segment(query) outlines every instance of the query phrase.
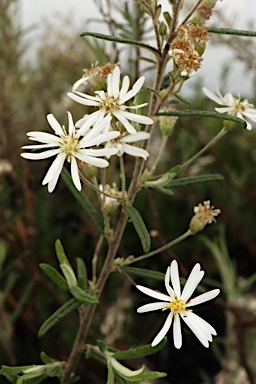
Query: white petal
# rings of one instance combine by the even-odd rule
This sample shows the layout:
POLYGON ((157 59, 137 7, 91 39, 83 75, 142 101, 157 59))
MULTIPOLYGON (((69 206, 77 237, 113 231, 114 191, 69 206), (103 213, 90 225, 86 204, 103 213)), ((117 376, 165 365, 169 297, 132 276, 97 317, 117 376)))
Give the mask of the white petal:
POLYGON ((78 121, 75 125, 78 129, 79 128, 76 134, 77 137, 84 135, 88 130, 95 122, 99 120, 100 121, 104 116, 104 111, 100 110, 98 110, 83 118, 78 121))
POLYGON ((123 113, 123 111, 114 111, 113 114, 124 126, 127 131, 131 134, 134 134, 138 132, 135 129, 128 121, 124 116, 123 113))
POLYGON ((22 146, 22 149, 41 149, 50 148, 55 146, 57 145, 49 144, 34 144, 32 145, 28 145, 22 146))
POLYGON ((90 77, 83 77, 81 78, 74 83, 72 87, 72 92, 74 92, 78 89, 80 85, 84 84, 90 77))
POLYGON ((22 153, 21 156, 26 159, 35 160, 39 160, 48 158, 57 154, 60 152, 60 149, 54 149, 46 151, 39 153, 22 153))
POLYGON ((225 105, 223 101, 223 98, 219 97, 218 97, 209 90, 207 88, 203 87, 202 89, 206 96, 217 103, 217 104, 224 105, 225 105))
POLYGON ((130 80, 128 76, 126 76, 123 78, 122 85, 120 92, 119 98, 122 99, 127 92, 129 88, 130 82, 130 80))
POLYGON ((187 305, 186 303, 186 307, 192 307, 192 306, 200 304, 210 300, 214 298, 220 293, 220 289, 215 289, 208 292, 204 293, 200 295, 195 298, 191 299, 187 305))
POLYGON ((212 335, 217 335, 217 333, 216 331, 209 323, 199 316, 192 312, 189 313, 191 313, 190 317, 193 317, 194 320, 197 324, 202 330, 205 334, 209 341, 212 341, 212 335))
POLYGON ((143 85, 145 80, 145 77, 141 77, 136 81, 131 90, 126 93, 121 99, 120 97, 120 103, 122 104, 126 102, 126 101, 130 99, 139 92, 143 85))
POLYGON ((145 132, 138 132, 138 133, 131 135, 127 135, 123 137, 122 137, 120 141, 124 143, 131 143, 140 141, 149 139, 150 135, 149 133, 145 132))
POLYGON ((185 301, 186 303, 191 296, 199 283, 202 279, 204 275, 204 271, 199 270, 201 269, 199 262, 193 268, 186 282, 186 283, 182 292, 181 299, 185 301))
POLYGON ((182 345, 182 340, 181 327, 179 314, 177 314, 174 316, 173 327, 173 332, 174 346, 178 349, 180 349, 182 345))
POLYGON ((60 173, 64 163, 66 156, 66 154, 64 153, 60 153, 53 162, 48 170, 45 177, 42 182, 42 185, 48 184, 51 179, 55 179, 56 180, 55 185, 54 185, 52 190, 51 191, 48 189, 50 193, 53 190, 56 184, 60 173))
POLYGON ((79 103, 83 105, 90 106, 99 106, 99 102, 98 99, 95 98, 92 100, 88 98, 90 97, 86 98, 86 96, 88 95, 84 94, 84 97, 79 96, 76 94, 69 92, 67 94, 70 98, 79 103))
POLYGON ((116 131, 110 131, 112 132, 102 133, 95 137, 90 140, 87 140, 87 137, 83 138, 80 143, 79 146, 81 148, 91 147, 105 142, 113 139, 119 136, 120 134, 120 132, 116 131))
POLYGON ((103 148, 99 149, 83 149, 78 152, 83 156, 83 155, 99 157, 107 156, 108 157, 112 156, 112 155, 117 153, 117 148, 103 148))
POLYGON ((221 107, 219 108, 215 108, 216 111, 220 113, 225 113, 229 112, 234 111, 234 108, 232 107, 221 107))
POLYGON ((172 321, 173 317, 173 313, 171 312, 170 312, 162 328, 155 338, 151 344, 152 348, 153 347, 160 343, 161 341, 167 333, 171 326, 172 321))
POLYGON ((164 309, 166 306, 166 302, 156 302, 152 303, 146 304, 138 308, 137 311, 139 313, 143 313, 157 310, 162 309, 164 309))
POLYGON ((114 68, 112 79, 112 93, 115 99, 116 98, 117 98, 119 94, 120 75, 120 69, 118 66, 114 68))
POLYGON ((79 159, 84 162, 100 168, 104 168, 108 166, 109 164, 109 162, 104 159, 99 158, 86 155, 87 154, 82 154, 79 152, 80 153, 76 153, 76 157, 79 159))
POLYGON ((136 288, 140 290, 142 292, 151 297, 155 298, 159 300, 168 302, 168 304, 171 300, 172 299, 168 296, 162 293, 146 287, 138 285, 136 285, 136 288))
POLYGON ((168 267, 165 275, 165 286, 167 291, 170 296, 170 297, 173 301, 174 297, 174 292, 169 283, 170 279, 170 267, 168 267))
POLYGON ((146 160, 149 156, 149 153, 145 150, 144 149, 129 145, 130 144, 123 144, 123 151, 128 154, 132 156, 139 157, 141 157, 146 160))
POLYGON ((245 121, 247 125, 246 124, 246 129, 251 130, 252 128, 251 124, 246 120, 244 118, 242 114, 243 113, 238 112, 237 114, 237 118, 238 117, 245 121))
POLYGON ((48 113, 47 118, 49 124, 55 132, 59 135, 63 135, 63 129, 62 127, 56 119, 53 114, 49 114, 48 113))
POLYGON ((181 294, 180 283, 179 277, 178 264, 176 260, 173 260, 170 266, 170 272, 171 282, 175 293, 178 298, 180 298, 181 294))
POLYGON ((148 124, 150 125, 154 123, 152 119, 150 117, 137 114, 132 113, 127 111, 123 111, 121 112, 124 117, 131 121, 137 122, 141 124, 148 124))
POLYGON ((147 103, 143 103, 143 104, 128 106, 122 106, 129 109, 138 109, 143 107, 149 104, 147 103))
POLYGON ((73 121, 73 119, 71 113, 67 111, 68 117, 68 134, 71 136, 75 131, 75 127, 73 121))
POLYGON ((94 126, 85 137, 87 141, 91 140, 92 139, 98 135, 99 135, 99 133, 103 131, 106 126, 109 126, 109 124, 111 120, 111 116, 107 116, 103 118, 97 120, 95 125, 94 126))
POLYGON ((77 163, 77 162, 74 156, 72 156, 71 159, 71 173, 72 179, 76 188, 80 191, 81 191, 81 184, 79 174, 77 163))
MULTIPOLYGON (((58 144, 61 140, 61 138, 55 135, 49 133, 43 132, 33 131, 35 132, 28 132, 27 135, 28 135, 30 140, 37 141, 44 143, 48 143, 54 145, 58 144)), ((62 132, 62 137, 63 135, 63 130, 62 132)))
POLYGON ((200 327, 199 328, 198 323, 191 314, 193 315, 193 313, 192 312, 188 312, 185 314, 180 314, 183 320, 192 331, 202 344, 207 348, 209 347, 209 341, 207 337, 200 327))

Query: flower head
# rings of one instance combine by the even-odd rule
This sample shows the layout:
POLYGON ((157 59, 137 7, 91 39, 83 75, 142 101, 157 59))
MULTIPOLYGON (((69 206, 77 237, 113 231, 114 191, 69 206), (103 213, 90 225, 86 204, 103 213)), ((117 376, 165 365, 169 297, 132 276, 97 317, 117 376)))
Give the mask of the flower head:
POLYGON ((256 122, 256 110, 253 105, 249 103, 247 99, 241 100, 239 94, 237 99, 230 93, 228 93, 223 96, 221 94, 218 90, 216 90, 217 96, 207 89, 208 88, 202 87, 203 91, 207 97, 214 101, 223 107, 215 108, 216 111, 220 113, 227 113, 230 115, 235 116, 244 120, 247 124, 247 129, 249 130, 253 129, 251 125, 244 117, 248 118, 255 122, 256 122))
POLYGON ((134 146, 129 144, 129 143, 133 143, 149 139, 150 135, 149 133, 145 132, 138 132, 138 133, 126 135, 124 134, 110 141, 106 144, 106 148, 116 148, 118 149, 117 156, 121 156, 125 153, 131 155, 131 156, 140 157, 144 158, 145 160, 148 158, 149 154, 145 149, 134 146))
POLYGON ((110 123, 110 117, 106 117, 97 122, 91 130, 91 121, 87 122, 78 130, 75 129, 71 113, 68 111, 68 123, 69 121, 68 133, 58 122, 52 114, 47 115, 48 122, 54 131, 54 134, 43 132, 39 132, 35 131, 26 133, 30 140, 41 142, 42 144, 24 146, 22 149, 45 150, 39 153, 22 153, 21 156, 27 159, 36 160, 45 159, 57 155, 49 169, 42 183, 43 185, 48 184, 48 191, 52 192, 56 185, 65 160, 71 163, 71 174, 74 184, 78 190, 81 190, 81 184, 79 176, 78 160, 97 167, 103 168, 109 165, 108 161, 98 157, 109 156, 117 153, 117 148, 108 148, 92 149, 91 147, 95 146, 117 137, 121 133, 114 131, 102 134, 104 127, 110 123), (86 133, 85 137, 82 135, 86 133))
POLYGON ((121 89, 120 88, 120 69, 118 66, 114 68, 113 73, 109 73, 107 79, 107 92, 102 91, 104 90, 95 91, 95 96, 88 95, 80 92, 68 93, 68 96, 79 103, 88 106, 93 106, 99 109, 90 115, 93 123, 99 118, 107 115, 114 116, 125 128, 130 133, 135 135, 136 131, 129 121, 137 122, 143 124, 153 124, 153 120, 148 117, 126 111, 129 109, 138 109, 148 104, 146 103, 134 106, 127 106, 125 103, 132 98, 139 92, 143 85, 145 77, 141 77, 136 81, 131 90, 128 91, 130 83, 129 76, 124 76, 121 89))
POLYGON ((158 310, 168 310, 169 313, 163 327, 154 339, 151 345, 155 346, 165 337, 173 322, 173 332, 174 346, 179 349, 182 345, 182 339, 180 318, 184 321, 203 345, 208 348, 209 344, 212 340, 212 335, 216 335, 215 329, 207 322, 197 315, 192 312, 191 307, 205 302, 214 298, 220 293, 220 289, 215 289, 200 295, 194 298, 190 299, 197 286, 204 276, 204 271, 202 271, 199 263, 196 264, 192 270, 181 293, 181 290, 179 277, 178 264, 176 260, 173 260, 165 275, 165 286, 168 294, 164 294, 154 290, 138 285, 136 286, 140 291, 153 298, 160 300, 160 302, 156 302, 144 305, 138 308, 136 312, 141 313, 158 310), (172 286, 169 284, 170 279, 172 286))
POLYGON ((208 224, 210 224, 216 221, 215 217, 219 215, 221 211, 219 210, 221 209, 214 209, 214 206, 211 206, 211 204, 210 200, 208 200, 203 202, 203 204, 199 203, 199 205, 194 207, 194 211, 195 215, 192 218, 189 226, 192 233, 194 234, 204 229, 204 227, 208 224))

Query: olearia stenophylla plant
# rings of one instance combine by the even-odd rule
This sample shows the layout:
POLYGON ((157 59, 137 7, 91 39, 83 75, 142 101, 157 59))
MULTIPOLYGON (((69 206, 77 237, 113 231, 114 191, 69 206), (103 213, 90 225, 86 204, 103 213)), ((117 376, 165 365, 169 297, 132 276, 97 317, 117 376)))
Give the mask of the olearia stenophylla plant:
MULTIPOLYGON (((75 383, 78 357, 81 364, 89 364, 83 358, 84 353, 107 366, 106 380, 108 384, 152 381, 166 377, 166 372, 151 371, 144 365, 134 370, 127 367, 121 360, 147 356, 160 350, 166 344, 166 336, 172 340, 168 332, 172 325, 174 346, 178 349, 187 348, 182 343, 181 319, 201 343, 202 347, 210 348, 209 342, 215 343, 216 331, 213 325, 194 313, 194 306, 222 296, 219 288, 207 289, 200 285, 204 272, 201 268, 205 260, 200 260, 194 265, 182 290, 178 268, 179 260, 170 260, 163 278, 167 294, 140 285, 144 278, 153 278, 166 269, 166 265, 159 265, 159 271, 152 271, 150 263, 152 257, 204 230, 206 225, 215 222, 220 210, 213 207, 208 199, 196 205, 188 228, 183 234, 152 251, 150 235, 139 210, 134 207, 136 196, 142 189, 155 189, 158 193, 171 194, 171 189, 174 181, 186 186, 186 180, 180 172, 198 158, 226 134, 239 126, 249 129, 253 128, 247 118, 256 123, 256 111, 250 102, 234 98, 229 92, 223 96, 217 90, 217 96, 203 87, 204 94, 222 107, 211 112, 175 108, 174 100, 184 101, 180 95, 183 84, 200 71, 210 35, 207 28, 207 23, 213 13, 217 0, 196 0, 190 9, 187 0, 169 0, 167 8, 163 10, 159 0, 135 0, 131 5, 125 2, 125 10, 128 20, 132 20, 132 13, 136 8, 147 22, 141 28, 151 24, 155 39, 154 44, 114 34, 108 35, 84 31, 83 37, 111 41, 115 48, 119 45, 134 47, 137 54, 135 62, 136 73, 140 72, 139 60, 142 51, 147 52, 148 60, 155 67, 153 72, 142 71, 135 80, 127 73, 127 65, 120 60, 92 64, 67 92, 70 109, 76 104, 80 105, 81 116, 76 122, 68 110, 68 127, 62 126, 51 113, 47 115, 48 122, 54 132, 28 131, 28 139, 38 143, 23 146, 22 157, 29 160, 54 159, 41 183, 48 184, 48 191, 56 193, 60 175, 86 211, 99 230, 99 239, 92 257, 91 275, 87 281, 86 267, 88 260, 79 260, 77 272, 73 268, 60 241, 56 240, 56 251, 62 275, 50 265, 44 264, 40 267, 58 287, 69 292, 71 299, 65 303, 44 322, 39 331, 40 337, 73 311, 78 311, 80 319, 75 340, 69 351, 62 351, 67 357, 65 361, 59 361, 42 353, 43 364, 15 368, 4 366, 0 372, 12 383, 25 383, 30 379, 37 383, 47 381, 47 377, 56 377, 61 384, 75 383), (162 327, 153 340, 148 339, 148 344, 142 346, 145 335, 137 341, 140 346, 124 351, 119 351, 97 337, 89 344, 88 339, 97 307, 107 286, 110 274, 116 270, 135 285, 139 291, 159 301, 137 307, 138 313, 160 310, 167 316, 162 327), (209 117, 223 120, 223 128, 208 144, 182 164, 169 164, 169 170, 163 174, 158 173, 168 140, 179 121, 180 116, 209 117), (119 249, 128 219, 132 223, 142 246, 143 254, 134 256, 120 257, 119 249), (154 142, 153 131, 161 135, 161 143, 156 154, 151 157, 151 147, 154 142), (91 188, 95 195, 95 205, 86 198, 86 188, 91 188), (98 257, 106 248, 103 244, 108 245, 103 265, 98 265, 98 257), (146 267, 142 270, 132 265, 143 260, 146 267), (129 176, 127 172, 127 159, 129 159, 129 176), (95 211, 98 203, 102 211, 95 211), (113 181, 112 175, 121 175, 113 181), (136 283, 132 279, 135 275, 136 283)), ((212 28, 212 33, 229 33, 212 28)), ((139 298, 140 294, 135 288, 134 292, 139 298)))

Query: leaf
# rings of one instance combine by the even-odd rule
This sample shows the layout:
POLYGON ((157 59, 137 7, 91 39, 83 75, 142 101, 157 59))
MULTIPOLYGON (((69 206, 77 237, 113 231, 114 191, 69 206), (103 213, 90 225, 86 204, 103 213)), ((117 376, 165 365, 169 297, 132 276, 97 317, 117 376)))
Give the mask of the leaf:
POLYGON ((130 359, 140 358, 143 357, 148 356, 157 352, 163 348, 167 341, 167 337, 165 337, 157 346, 153 347, 150 344, 127 350, 114 353, 113 356, 114 358, 119 360, 130 359))
POLYGON ((178 179, 173 180, 169 182, 166 186, 166 188, 184 187, 185 186, 193 184, 206 182, 219 181, 224 181, 224 179, 222 175, 218 174, 206 174, 204 175, 194 176, 186 177, 178 179))
POLYGON ((143 268, 129 267, 130 266, 122 268, 129 274, 130 274, 141 277, 151 278, 158 281, 164 281, 165 275, 164 273, 156 271, 144 269, 143 268))
POLYGON ((180 101, 188 105, 191 105, 191 101, 188 99, 178 94, 174 94, 174 98, 175 97, 180 101))
POLYGON ((181 111, 175 110, 177 111, 164 112, 160 112, 155 115, 158 116, 168 116, 193 117, 209 117, 224 120, 228 120, 233 121, 239 124, 245 129, 246 129, 247 125, 247 123, 243 120, 237 117, 233 116, 223 113, 223 114, 215 112, 196 110, 185 110, 181 111))
POLYGON ((108 369, 107 384, 114 384, 115 382, 115 377, 114 370, 110 362, 109 362, 107 366, 108 369))
POLYGON ((10 320, 11 323, 15 323, 15 322, 19 316, 28 300, 30 298, 32 289, 34 284, 31 282, 29 282, 25 287, 14 310, 11 315, 10 320))
POLYGON ((77 309, 77 308, 81 306, 81 302, 73 298, 64 304, 57 310, 44 322, 40 328, 38 333, 38 337, 42 337, 45 333, 70 313, 77 309))
POLYGON ((40 357, 43 363, 46 364, 51 364, 55 362, 56 362, 56 360, 51 358, 43 351, 40 353, 40 357))
POLYGON ((240 30, 224 28, 208 28, 208 32, 211 33, 221 34, 234 35, 248 37, 256 37, 256 32, 254 31, 240 30))
POLYGON ((129 378, 130 381, 135 382, 144 382, 149 380, 153 380, 165 377, 167 376, 167 374, 163 372, 153 371, 149 371, 151 372, 146 372, 139 375, 135 377, 129 378))
POLYGON ((68 291, 68 287, 67 283, 65 279, 55 268, 50 265, 45 263, 42 263, 38 265, 40 266, 40 267, 47 276, 60 288, 65 291, 68 291))
POLYGON ((98 347, 103 354, 106 350, 107 348, 106 342, 105 344, 105 341, 101 340, 97 340, 97 343, 98 347))
POLYGON ((58 238, 55 243, 55 248, 58 259, 60 264, 66 264, 70 266, 72 268, 65 254, 65 252, 60 240, 58 238))
POLYGON ((89 32, 85 32, 81 34, 82 37, 86 36, 90 36, 96 38, 119 43, 129 45, 139 46, 138 47, 146 49, 150 51, 154 54, 158 56, 161 56, 161 53, 155 48, 149 45, 138 41, 125 38, 97 33, 89 32))
POLYGON ((174 192, 171 190, 166 188, 155 186, 149 186, 153 189, 157 191, 166 195, 170 196, 174 195, 174 192))
POLYGON ((86 290, 88 287, 88 280, 86 267, 84 261, 80 258, 76 258, 77 266, 77 283, 78 285, 81 289, 86 290))
POLYGON ((80 204, 84 210, 85 210, 89 217, 94 223, 100 232, 101 233, 103 233, 104 229, 102 217, 100 216, 87 198, 82 192, 78 191, 74 185, 71 177, 68 171, 64 168, 63 167, 61 174, 62 177, 67 186, 70 190, 73 195, 80 204))
POLYGON ((87 293, 80 288, 81 287, 75 286, 70 289, 70 292, 74 297, 77 300, 81 303, 87 303, 94 304, 98 304, 99 302, 96 297, 92 295, 87 293))
POLYGON ((124 209, 128 214, 139 237, 141 241, 142 246, 144 253, 148 253, 150 249, 151 241, 150 236, 143 220, 140 214, 134 207, 130 206, 123 206, 124 209))

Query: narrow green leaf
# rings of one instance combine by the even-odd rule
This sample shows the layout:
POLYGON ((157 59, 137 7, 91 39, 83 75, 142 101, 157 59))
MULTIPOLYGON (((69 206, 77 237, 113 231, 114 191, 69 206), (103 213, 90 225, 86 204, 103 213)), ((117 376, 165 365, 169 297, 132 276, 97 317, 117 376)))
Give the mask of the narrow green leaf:
POLYGON ((193 184, 208 182, 217 181, 224 181, 224 179, 222 175, 218 174, 207 174, 203 175, 186 177, 178 179, 173 180, 169 182, 166 186, 166 188, 170 188, 181 187, 187 186, 193 184))
POLYGON ((150 278, 159 281, 164 281, 165 275, 164 273, 156 271, 144 269, 142 268, 130 267, 128 266, 123 268, 128 274, 131 274, 136 276, 150 278))
POLYGON ((65 279, 55 268, 50 265, 45 263, 42 263, 38 265, 40 266, 40 267, 47 276, 60 288, 65 291, 68 291, 68 287, 67 283, 65 279))
POLYGON ((81 289, 86 290, 88 287, 88 279, 86 266, 84 262, 81 258, 76 258, 77 266, 77 283, 78 285, 81 289))
POLYGON ((166 195, 170 196, 174 195, 174 192, 171 190, 166 188, 153 185, 152 185, 149 187, 157 191, 166 195))
POLYGON ((84 210, 85 210, 89 217, 94 223, 100 232, 101 233, 103 233, 104 229, 102 217, 100 216, 87 198, 82 192, 78 191, 74 185, 71 177, 68 171, 64 168, 63 167, 61 174, 62 177, 67 186, 70 190, 73 195, 80 204, 84 210))
POLYGON ((148 356, 157 352, 163 348, 167 341, 167 337, 165 337, 157 346, 153 347, 150 344, 134 348, 124 351, 117 352, 113 354, 113 358, 120 360, 129 359, 139 358, 143 357, 148 356))
POLYGON ((43 351, 40 353, 40 357, 43 363, 46 364, 51 364, 56 362, 56 360, 51 358, 43 351))
POLYGON ((126 380, 120 376, 116 373, 115 372, 116 379, 118 383, 119 384, 130 384, 130 381, 126 380))
POLYGON ((148 87, 147 89, 154 93, 159 99, 161 96, 155 89, 148 87))
POLYGON ((175 97, 180 101, 186 104, 187 105, 191 105, 191 101, 188 99, 178 94, 174 94, 175 97))
POLYGON ((71 266, 65 254, 65 252, 60 240, 58 238, 55 243, 55 248, 58 259, 60 264, 68 264, 71 268, 71 266))
POLYGON ((97 304, 100 302, 95 297, 90 294, 89 294, 84 291, 79 287, 77 286, 75 286, 70 289, 70 293, 74 296, 75 299, 82 303, 86 303, 97 304))
POLYGON ((151 241, 150 236, 143 220, 140 214, 134 207, 130 206, 125 206, 123 207, 128 214, 139 237, 141 241, 142 246, 144 253, 148 253, 150 249, 151 241))
POLYGON ((146 57, 144 57, 140 56, 139 58, 138 56, 138 60, 142 60, 152 64, 157 65, 157 62, 153 60, 146 57))
POLYGON ((196 110, 185 110, 181 111, 175 110, 177 111, 164 112, 160 112, 156 115, 159 116, 170 116, 191 117, 209 117, 218 119, 223 120, 228 120, 233 121, 239 124, 245 129, 246 129, 247 125, 247 123, 243 120, 237 117, 226 114, 223 113, 223 114, 215 112, 196 110))
POLYGON ((149 45, 138 41, 125 38, 97 33, 89 32, 85 32, 80 35, 84 37, 86 36, 90 36, 96 38, 119 43, 129 45, 139 46, 138 47, 146 49, 150 51, 154 54, 158 56, 162 55, 161 54, 157 49, 149 45))
POLYGON ((111 366, 110 361, 107 366, 108 369, 107 384, 114 384, 115 382, 115 375, 112 365, 111 366))
POLYGON ((163 372, 153 371, 149 372, 146 372, 134 377, 128 379, 133 382, 144 382, 149 380, 153 380, 165 377, 167 376, 167 374, 163 372))
POLYGON ((104 353, 106 351, 107 347, 106 343, 104 342, 106 341, 101 340, 97 340, 97 344, 101 352, 104 353))
POLYGON ((33 365, 22 366, 12 367, 4 365, 2 365, 1 370, 4 373, 8 373, 12 375, 14 375, 18 374, 23 373, 24 370, 28 369, 33 367, 33 365))
POLYGON ((221 34, 234 35, 246 37, 256 37, 256 32, 254 31, 240 30, 224 28, 208 28, 208 32, 211 33, 221 34))
POLYGON ((40 337, 41 337, 50 329, 70 313, 77 309, 80 305, 81 307, 81 302, 73 298, 64 304, 49 317, 42 325, 39 330, 38 335, 40 337))

